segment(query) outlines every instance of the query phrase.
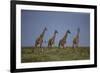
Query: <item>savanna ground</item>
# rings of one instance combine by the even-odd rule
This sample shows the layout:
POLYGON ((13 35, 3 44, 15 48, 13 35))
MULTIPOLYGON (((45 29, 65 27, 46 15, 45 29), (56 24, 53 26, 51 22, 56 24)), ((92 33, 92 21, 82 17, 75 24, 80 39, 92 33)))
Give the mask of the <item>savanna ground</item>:
POLYGON ((85 47, 73 48, 70 47, 66 48, 56 48, 58 47, 52 48, 38 48, 26 47, 22 47, 21 54, 21 61, 22 63, 35 62, 41 62, 56 61, 64 61, 79 60, 85 60, 90 59, 90 48, 89 47, 85 47))

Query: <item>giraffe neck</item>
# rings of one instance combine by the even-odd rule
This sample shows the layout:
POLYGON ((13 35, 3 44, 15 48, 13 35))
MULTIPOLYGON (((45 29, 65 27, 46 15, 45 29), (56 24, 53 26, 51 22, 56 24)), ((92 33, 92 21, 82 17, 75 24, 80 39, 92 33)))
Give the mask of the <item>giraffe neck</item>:
POLYGON ((52 38, 55 39, 56 35, 56 34, 55 32, 52 38))
POLYGON ((79 32, 78 30, 77 35, 76 37, 79 38, 79 32))
POLYGON ((42 39, 44 35, 46 30, 43 30, 43 31, 40 36, 42 39))
POLYGON ((66 40, 68 33, 66 33, 63 38, 65 40, 66 40))

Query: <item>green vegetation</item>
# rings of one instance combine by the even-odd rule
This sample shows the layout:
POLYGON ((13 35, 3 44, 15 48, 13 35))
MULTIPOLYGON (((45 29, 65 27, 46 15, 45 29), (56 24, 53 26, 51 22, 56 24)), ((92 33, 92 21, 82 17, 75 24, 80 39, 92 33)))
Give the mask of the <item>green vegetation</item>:
POLYGON ((74 48, 68 47, 70 48, 56 48, 58 47, 52 48, 38 48, 26 47, 22 47, 21 54, 21 61, 22 63, 33 62, 40 62, 55 61, 62 61, 77 60, 83 60, 90 59, 90 48, 88 47, 84 47, 74 48))

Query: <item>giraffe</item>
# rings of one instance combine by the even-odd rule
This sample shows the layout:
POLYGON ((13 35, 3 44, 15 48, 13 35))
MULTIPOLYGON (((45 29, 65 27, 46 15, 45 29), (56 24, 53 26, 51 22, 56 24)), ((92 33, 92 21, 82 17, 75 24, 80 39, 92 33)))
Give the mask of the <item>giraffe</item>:
POLYGON ((51 46, 55 43, 55 39, 56 35, 58 32, 59 31, 55 30, 53 36, 49 39, 48 43, 48 47, 53 47, 51 46))
POLYGON ((46 30, 47 30, 46 26, 43 31, 37 39, 36 39, 35 43, 35 47, 37 47, 39 44, 41 49, 41 47, 43 42, 43 38, 46 30))
POLYGON ((63 47, 64 49, 65 46, 67 37, 69 33, 72 33, 68 30, 67 30, 63 38, 60 40, 58 45, 59 47, 63 47))
POLYGON ((73 39, 73 42, 72 47, 74 48, 79 46, 79 40, 80 28, 77 29, 77 34, 76 35, 73 39))

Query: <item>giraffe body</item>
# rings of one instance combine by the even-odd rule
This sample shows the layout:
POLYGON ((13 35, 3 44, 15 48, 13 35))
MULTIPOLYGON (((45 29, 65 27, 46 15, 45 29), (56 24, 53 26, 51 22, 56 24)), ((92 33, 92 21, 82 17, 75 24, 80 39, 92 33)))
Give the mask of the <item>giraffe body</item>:
POLYGON ((52 47, 55 42, 55 39, 57 33, 59 33, 55 30, 54 34, 53 35, 49 40, 48 43, 48 47, 52 47))
POLYGON ((58 46, 61 47, 63 47, 64 49, 66 42, 66 38, 67 40, 68 33, 70 33, 69 29, 68 32, 67 30, 64 36, 59 42, 58 46))

